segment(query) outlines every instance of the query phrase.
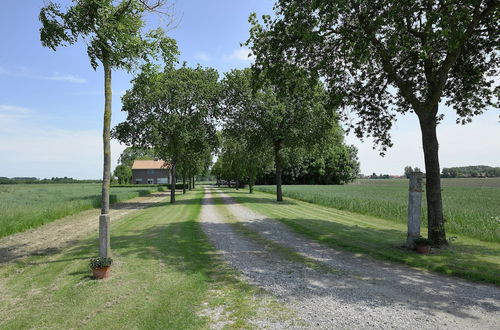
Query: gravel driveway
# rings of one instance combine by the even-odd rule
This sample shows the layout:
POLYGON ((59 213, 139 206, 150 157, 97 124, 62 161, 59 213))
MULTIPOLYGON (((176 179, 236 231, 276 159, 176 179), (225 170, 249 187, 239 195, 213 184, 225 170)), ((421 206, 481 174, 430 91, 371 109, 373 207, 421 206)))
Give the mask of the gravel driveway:
POLYGON ((267 323, 262 321, 256 325, 267 328, 331 328, 362 329, 366 328, 446 329, 500 329, 500 289, 494 286, 478 284, 425 272, 401 265, 377 261, 327 247, 293 232, 280 222, 265 217, 239 204, 223 193, 207 189, 203 204, 201 220, 203 228, 209 239, 227 261, 249 282, 263 288, 274 295, 289 308, 297 312, 297 320, 284 324, 267 323), (214 197, 221 198, 231 215, 231 221, 236 221, 266 240, 293 250, 308 258, 330 267, 335 272, 326 272, 309 268, 304 264, 285 257, 279 253, 275 253, 250 235, 246 235, 227 220, 227 215, 220 213, 220 207, 214 205, 214 197))

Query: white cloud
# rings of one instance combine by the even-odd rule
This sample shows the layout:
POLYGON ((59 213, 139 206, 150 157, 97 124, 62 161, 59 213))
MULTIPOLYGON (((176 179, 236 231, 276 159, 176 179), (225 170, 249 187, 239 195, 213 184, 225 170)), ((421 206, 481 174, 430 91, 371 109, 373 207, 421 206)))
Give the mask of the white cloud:
POLYGON ((211 58, 209 54, 205 52, 200 52, 195 55, 195 59, 200 60, 206 62, 212 61, 211 60, 211 58))
POLYGON ((81 84, 86 82, 87 80, 79 76, 75 75, 55 73, 51 75, 42 75, 36 74, 32 72, 28 69, 23 67, 19 70, 15 71, 10 71, 0 66, 0 75, 4 75, 18 77, 24 77, 32 79, 36 79, 56 81, 64 81, 68 82, 81 84))
POLYGON ((13 118, 25 117, 29 114, 33 111, 27 108, 14 105, 2 104, 0 104, 0 119, 13 118))
MULTIPOLYGON (((98 130, 59 129, 51 127, 39 127, 27 120, 15 118, 0 118, 0 125, 2 129, 0 133, 0 153, 2 160, 0 164, 0 176, 14 177, 19 176, 33 176, 41 178, 60 177, 66 176, 81 179, 89 178, 98 179, 102 176, 102 132, 98 130)), ((125 147, 113 139, 111 146, 112 150, 112 170, 117 164, 117 159, 125 147)))
POLYGON ((230 55, 226 56, 225 57, 226 60, 233 60, 249 62, 251 63, 254 62, 255 58, 253 55, 250 55, 251 53, 249 49, 245 47, 240 47, 242 48, 235 49, 230 55))
POLYGON ((65 81, 73 83, 79 83, 79 84, 87 82, 86 81, 86 79, 80 77, 75 75, 61 75, 57 73, 56 73, 51 76, 39 76, 40 79, 50 80, 57 81, 65 81))

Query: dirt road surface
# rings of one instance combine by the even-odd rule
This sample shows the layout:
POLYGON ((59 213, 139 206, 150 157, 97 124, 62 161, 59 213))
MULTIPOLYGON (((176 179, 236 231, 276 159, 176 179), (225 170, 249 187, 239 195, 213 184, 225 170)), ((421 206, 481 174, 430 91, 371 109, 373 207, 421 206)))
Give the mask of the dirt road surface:
MULTIPOLYGON (((40 227, 5 237, 0 239, 0 265, 5 263, 14 261, 27 256, 36 255, 44 255, 56 253, 65 247, 74 242, 87 237, 98 230, 98 218, 100 213, 100 209, 92 209, 48 223, 40 227)), ((111 206, 110 215, 111 222, 117 221, 129 214, 157 203, 167 198, 168 194, 164 192, 158 192, 147 196, 140 197, 124 202, 114 204, 111 206)))

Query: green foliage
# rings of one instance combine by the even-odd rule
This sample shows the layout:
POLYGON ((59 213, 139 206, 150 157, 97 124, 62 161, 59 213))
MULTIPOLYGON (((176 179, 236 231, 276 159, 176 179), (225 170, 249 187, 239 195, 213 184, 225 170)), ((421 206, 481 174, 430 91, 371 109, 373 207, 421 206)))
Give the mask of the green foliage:
POLYGON ((114 174, 115 178, 116 176, 119 184, 125 184, 130 183, 132 176, 132 171, 130 167, 125 165, 118 165, 115 169, 114 174))
POLYGON ((160 51, 167 63, 171 63, 178 51, 174 40, 167 37, 161 29, 153 30, 146 34, 143 33, 144 23, 144 17, 146 13, 160 8, 164 1, 160 1, 152 5, 148 0, 128 0, 124 1, 104 0, 97 1, 93 0, 74 0, 73 5, 63 12, 59 4, 51 2, 41 9, 39 16, 42 26, 40 30, 40 38, 43 46, 53 49, 75 43, 80 39, 87 44, 87 52, 92 66, 95 70, 101 62, 106 61, 112 69, 122 68, 130 71, 151 57, 156 58, 160 51))
POLYGON ((256 69, 267 70, 282 62, 293 63, 307 68, 312 75, 318 74, 325 77, 333 101, 355 110, 360 119, 352 125, 358 136, 372 135, 377 143, 387 146, 391 145, 389 131, 395 118, 394 110, 401 113, 415 112, 421 117, 429 116, 438 122, 437 105, 441 98, 446 98, 446 104, 452 106, 462 122, 468 122, 472 116, 482 113, 487 106, 497 106, 495 99, 500 87, 493 88, 493 77, 498 74, 500 34, 500 14, 498 1, 456 1, 444 4, 437 1, 409 0, 399 1, 323 1, 279 0, 275 6, 276 16, 264 16, 262 26, 254 13, 250 18, 252 26, 248 43, 256 57, 256 69))
POLYGON ((433 244, 432 240, 422 237, 418 237, 420 238, 415 239, 414 244, 418 246, 419 245, 431 245, 433 244))
POLYGON ((459 167, 443 168, 441 176, 445 178, 470 177, 500 177, 500 167, 493 167, 481 165, 475 166, 469 166, 459 167))
POLYGON ((155 155, 154 150, 148 149, 143 149, 131 147, 126 147, 120 156, 118 160, 118 162, 122 165, 123 165, 127 166, 131 168, 133 164, 134 160, 151 160, 155 158, 155 155))
POLYGON ((112 258, 101 257, 97 257, 95 258, 91 258, 89 262, 89 265, 90 269, 98 269, 111 266, 113 261, 112 258))
POLYGON ((181 169, 198 160, 206 161, 207 155, 215 145, 215 119, 217 115, 218 87, 218 74, 214 69, 198 67, 190 68, 185 65, 178 69, 167 67, 163 73, 155 66, 145 66, 139 74, 133 79, 133 87, 127 91, 123 98, 123 111, 127 112, 127 121, 116 126, 113 133, 115 137, 126 144, 145 149, 154 149, 156 155, 163 159, 168 159, 181 169))
MULTIPOLYGON (((339 209, 386 219, 399 223, 406 224, 407 220, 408 190, 408 181, 395 179, 379 180, 364 179, 352 184, 339 186, 297 185, 289 185, 283 186, 283 194, 288 197, 339 209)), ((500 242, 500 228, 499 224, 500 204, 500 179, 496 178, 481 179, 465 178, 463 179, 443 179, 444 216, 446 220, 446 228, 452 235, 467 236, 490 242, 500 242)), ((422 209, 422 226, 425 226, 427 218, 425 199, 424 194, 422 209)), ((256 190, 274 193, 276 189, 272 186, 255 186, 256 190)))

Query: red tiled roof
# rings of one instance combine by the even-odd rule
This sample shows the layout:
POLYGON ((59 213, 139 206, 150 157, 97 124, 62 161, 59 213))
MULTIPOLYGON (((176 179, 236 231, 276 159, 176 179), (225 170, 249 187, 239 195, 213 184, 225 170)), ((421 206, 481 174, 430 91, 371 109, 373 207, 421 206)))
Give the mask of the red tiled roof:
POLYGON ((166 168, 170 165, 168 163, 162 160, 135 160, 132 166, 132 169, 159 169, 166 168))

